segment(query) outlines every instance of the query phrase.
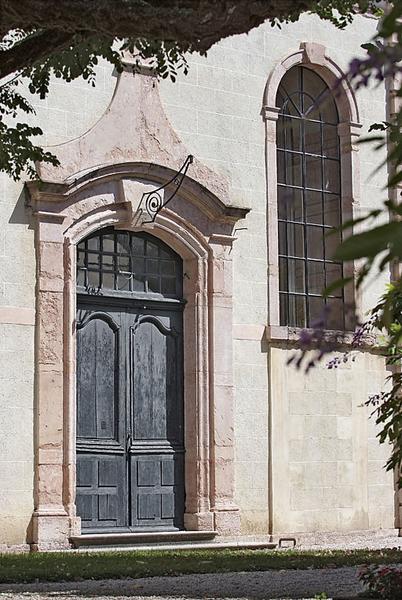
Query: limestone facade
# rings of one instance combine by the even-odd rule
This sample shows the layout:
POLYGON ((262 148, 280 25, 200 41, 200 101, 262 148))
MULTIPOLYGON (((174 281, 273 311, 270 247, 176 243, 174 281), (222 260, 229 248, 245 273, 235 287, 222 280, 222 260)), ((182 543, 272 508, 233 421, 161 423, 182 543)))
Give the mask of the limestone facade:
MULTIPOLYGON (((130 64, 117 79, 108 67, 101 64, 95 90, 80 82, 67 85, 56 83, 47 102, 39 105, 37 118, 45 133, 44 141, 60 157, 60 168, 41 165, 38 172, 45 185, 16 183, 1 176, 0 207, 0 546, 67 547, 69 535, 81 533, 75 507, 75 246, 83 237, 106 225, 135 231, 147 229, 172 247, 185 261, 185 345, 186 505, 185 524, 188 529, 216 530, 223 535, 274 535, 400 528, 393 476, 382 469, 389 449, 378 444, 374 427, 361 403, 381 387, 386 374, 382 359, 369 351, 361 352, 356 362, 331 371, 321 366, 306 376, 285 364, 294 347, 295 332, 279 326, 278 293, 275 131, 276 123, 275 94, 280 78, 291 65, 304 64, 317 71, 330 85, 376 28, 376 20, 359 16, 343 33, 309 15, 299 21, 277 30, 265 25, 247 34, 222 41, 205 57, 191 56, 189 76, 180 76, 176 83, 157 82, 147 73, 132 75, 130 64), (138 203, 143 192, 157 188, 179 169, 189 153, 196 157, 177 198, 161 212, 152 228, 138 221, 138 203)), ((382 86, 355 94, 345 85, 339 101, 342 160, 342 199, 345 218, 375 207, 383 200, 385 169, 372 176, 381 154, 355 142, 371 123, 386 119, 388 99, 382 86)), ((362 316, 382 292, 386 274, 355 299, 362 316)))

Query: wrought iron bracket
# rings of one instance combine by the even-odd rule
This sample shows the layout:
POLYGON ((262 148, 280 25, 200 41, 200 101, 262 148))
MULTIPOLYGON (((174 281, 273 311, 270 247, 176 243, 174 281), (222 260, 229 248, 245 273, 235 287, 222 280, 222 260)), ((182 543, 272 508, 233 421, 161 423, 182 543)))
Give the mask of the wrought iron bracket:
POLYGON ((178 172, 168 182, 156 189, 149 192, 144 192, 141 199, 138 210, 141 215, 145 214, 149 217, 142 220, 142 225, 154 222, 159 212, 175 197, 181 186, 186 175, 188 168, 193 162, 194 158, 192 155, 188 155, 184 163, 178 172), (172 192, 168 195, 167 199, 164 199, 164 192, 171 185, 175 186, 172 192))

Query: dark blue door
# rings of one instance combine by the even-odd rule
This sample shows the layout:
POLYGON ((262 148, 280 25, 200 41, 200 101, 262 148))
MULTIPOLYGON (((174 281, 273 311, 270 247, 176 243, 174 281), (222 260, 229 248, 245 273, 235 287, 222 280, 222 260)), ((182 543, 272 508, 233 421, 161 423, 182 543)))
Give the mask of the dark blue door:
POLYGON ((184 500, 184 435, 183 428, 182 275, 180 258, 163 244, 150 236, 105 229, 85 240, 78 246, 77 349, 77 510, 85 530, 124 531, 154 528, 161 529, 183 528, 184 500))

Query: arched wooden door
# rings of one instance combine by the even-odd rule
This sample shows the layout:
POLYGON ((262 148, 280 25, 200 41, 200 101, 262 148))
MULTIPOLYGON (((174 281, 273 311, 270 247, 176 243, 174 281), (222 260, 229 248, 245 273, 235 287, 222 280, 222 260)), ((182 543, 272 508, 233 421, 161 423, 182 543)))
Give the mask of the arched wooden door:
POLYGON ((77 509, 84 531, 122 531, 154 529, 179 529, 183 527, 184 501, 184 448, 183 415, 182 262, 179 256, 159 240, 147 234, 118 231, 108 227, 93 234, 80 243, 77 250, 77 509))

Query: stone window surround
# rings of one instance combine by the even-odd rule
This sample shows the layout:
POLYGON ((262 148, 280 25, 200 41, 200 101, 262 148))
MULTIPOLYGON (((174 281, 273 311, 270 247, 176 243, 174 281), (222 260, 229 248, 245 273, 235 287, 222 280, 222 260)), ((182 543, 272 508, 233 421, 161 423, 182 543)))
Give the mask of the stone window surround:
MULTIPOLYGON (((301 65, 316 71, 330 88, 345 74, 328 55, 328 50, 321 44, 302 42, 299 50, 284 58, 274 69, 270 75, 264 93, 262 116, 265 123, 266 141, 267 220, 268 270, 268 323, 265 334, 267 341, 296 344, 300 329, 280 325, 279 290, 277 185, 276 128, 279 110, 276 106, 276 96, 279 85, 286 72, 294 66, 301 65)), ((345 79, 338 87, 339 94, 335 97, 340 119, 338 127, 341 156, 341 186, 342 220, 347 221, 360 210, 360 169, 357 143, 361 126, 355 96, 351 87, 345 79)), ((345 288, 345 303, 354 305, 357 315, 361 313, 359 296, 350 286, 345 288)), ((344 276, 356 276, 355 265, 348 264, 344 265, 344 276)))
POLYGON ((187 178, 182 187, 182 197, 159 214, 154 224, 138 227, 133 189, 136 195, 145 178, 156 186, 171 176, 171 171, 163 167, 132 163, 107 166, 66 183, 28 183, 31 205, 36 219, 35 244, 37 257, 35 391, 35 452, 34 511, 32 521, 32 548, 41 550, 68 547, 70 535, 80 535, 80 519, 76 516, 75 497, 75 423, 76 419, 75 380, 76 244, 91 233, 106 226, 135 231, 148 231, 172 247, 183 258, 184 278, 184 296, 187 301, 184 313, 185 433, 186 529, 214 531, 228 535, 240 532, 240 513, 234 502, 234 424, 232 352, 232 267, 231 250, 234 223, 247 214, 248 210, 228 207, 202 186, 187 178), (184 213, 191 211, 191 219, 184 213))

